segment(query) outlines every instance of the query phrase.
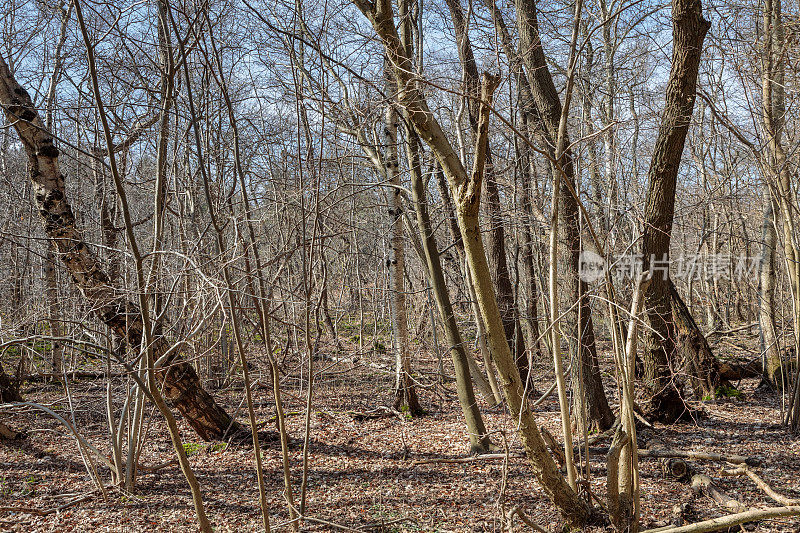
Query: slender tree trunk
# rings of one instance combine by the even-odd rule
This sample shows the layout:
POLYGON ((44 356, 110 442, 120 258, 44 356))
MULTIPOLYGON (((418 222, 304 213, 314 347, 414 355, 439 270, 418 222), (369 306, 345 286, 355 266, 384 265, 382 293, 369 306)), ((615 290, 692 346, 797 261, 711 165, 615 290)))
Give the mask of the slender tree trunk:
MULTIPOLYGON (((524 218, 521 222, 522 248, 522 259, 527 291, 526 314, 525 318, 529 329, 529 340, 527 344, 532 353, 533 359, 541 361, 543 357, 541 344, 538 314, 538 303, 540 296, 535 263, 536 252, 534 241, 534 219, 531 195, 531 182, 535 179, 532 172, 533 168, 532 155, 527 144, 523 143, 521 150, 522 160, 520 164, 521 190, 520 199, 524 218)), ((523 114, 523 122, 524 130, 527 131, 527 116, 523 114)))
MULTIPOLYGON (((396 360, 395 408, 406 410, 412 414, 421 414, 423 411, 419 403, 411 372, 404 277, 405 264, 404 235, 402 216, 403 209, 401 196, 399 162, 397 152, 398 113, 394 104, 390 102, 386 109, 384 129, 386 140, 386 151, 385 162, 389 183, 395 186, 389 192, 391 206, 389 210, 391 239, 391 255, 387 261, 390 277, 390 284, 392 327, 396 360)), ((389 82, 387 94, 394 94, 393 84, 389 82)))
POLYGON ((428 210, 426 188, 421 170, 420 157, 421 149, 416 131, 407 127, 406 132, 407 139, 406 148, 412 182, 412 193, 417 220, 422 236, 422 246, 432 288, 453 362, 458 396, 469 434, 471 450, 475 453, 487 453, 490 449, 491 443, 475 398, 470 372, 468 358, 453 310, 444 276, 428 210))
POLYGON ((616 234, 614 219, 617 215, 618 195, 618 188, 616 172, 617 143, 616 136, 616 128, 610 127, 616 119, 615 104, 617 93, 617 86, 615 62, 616 47, 613 38, 612 29, 616 28, 618 13, 609 13, 608 7, 605 0, 600 0, 601 14, 604 20, 602 31, 604 58, 604 80, 606 99, 603 108, 603 126, 607 128, 603 137, 604 147, 604 170, 607 189, 607 196, 606 203, 608 210, 603 207, 604 214, 603 219, 605 223, 604 229, 609 232, 609 239, 613 247, 613 240, 616 234))
POLYGON ((49 240, 47 246, 47 252, 44 262, 45 290, 46 298, 48 305, 48 318, 50 326, 50 333, 54 338, 51 342, 51 363, 53 368, 53 372, 58 373, 62 372, 63 368, 63 347, 61 341, 56 339, 61 336, 61 312, 60 303, 58 297, 58 288, 57 275, 55 267, 56 258, 53 245, 49 240))
POLYGON ((786 42, 782 16, 782 7, 781 0, 766 0, 763 9, 763 18, 762 95, 763 125, 768 141, 768 171, 773 185, 773 198, 782 215, 783 245, 792 300, 792 310, 794 333, 794 350, 797 366, 787 409, 786 420, 795 432, 800 428, 800 249, 797 244, 795 227, 796 209, 796 200, 792 173, 782 139, 786 120, 785 73, 786 42))
POLYGON ((608 231, 609 225, 605 215, 604 194, 603 180, 599 168, 599 161, 595 141, 591 138, 595 134, 593 112, 593 100, 597 86, 593 82, 596 74, 594 69, 595 61, 595 54, 588 22, 584 22, 583 34, 586 41, 583 69, 583 91, 582 104, 583 126, 587 138, 586 149, 589 160, 588 164, 590 192, 590 196, 594 214, 599 226, 604 232, 608 231))
MULTIPOLYGON (((525 343, 521 331, 505 247, 505 231, 499 192, 493 165, 491 146, 487 150, 485 185, 485 204, 489 222, 489 229, 487 235, 490 263, 493 267, 492 278, 495 287, 505 332, 513 351, 521 375, 528 380, 530 376, 530 360, 525 348, 525 343)), ((480 93, 479 75, 467 29, 467 23, 459 0, 446 0, 454 25, 464 83, 463 84, 470 126, 474 136, 477 135, 479 103, 477 99, 480 93)), ((529 392, 535 391, 529 383, 529 392)))
MULTIPOLYGON (((66 9, 62 3, 59 7, 62 22, 59 40, 56 47, 54 64, 48 87, 47 95, 45 103, 45 127, 52 132, 54 119, 53 114, 55 103, 57 86, 62 74, 63 62, 62 50, 67 38, 67 29, 73 6, 71 2, 66 9)), ((61 337, 61 310, 58 298, 58 282, 57 278, 55 249, 52 242, 48 241, 44 268, 46 297, 48 304, 48 318, 50 325, 50 334, 54 337, 61 337)), ((55 373, 60 373, 63 369, 63 346, 59 340, 52 340, 51 364, 55 373)))
POLYGON ((453 240, 453 245, 459 254, 459 266, 462 270, 463 283, 466 287, 467 296, 470 301, 470 306, 476 325, 479 349, 485 365, 486 378, 470 354, 468 360, 472 377, 476 385, 479 385, 482 394, 491 405, 502 402, 502 394, 496 382, 493 362, 486 346, 483 322, 474 294, 474 286, 465 257, 464 247, 449 189, 443 171, 437 164, 435 172, 438 186, 449 231, 453 240))
POLYGON ((765 193, 765 203, 762 224, 762 246, 759 266, 758 303, 761 353, 762 359, 763 379, 775 388, 781 388, 784 384, 784 379, 775 321, 776 252, 777 242, 775 207, 775 202, 772 196, 771 189, 768 185, 764 187, 765 193))

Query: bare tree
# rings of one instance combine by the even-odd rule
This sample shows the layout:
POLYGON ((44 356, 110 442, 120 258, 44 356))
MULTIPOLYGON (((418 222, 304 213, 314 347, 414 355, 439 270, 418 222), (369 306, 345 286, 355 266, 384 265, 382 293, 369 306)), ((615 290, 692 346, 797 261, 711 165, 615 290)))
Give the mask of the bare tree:
POLYGON ((651 272, 653 278, 645 294, 645 303, 651 328, 648 347, 644 354, 645 383, 651 395, 650 409, 654 416, 662 420, 673 421, 689 413, 680 395, 674 372, 678 363, 676 355, 676 334, 669 291, 669 249, 673 220, 677 177, 687 132, 691 121, 696 95, 696 85, 703 41, 711 24, 702 17, 702 6, 699 0, 674 0, 672 4, 673 32, 672 66, 665 95, 666 101, 648 174, 649 186, 644 216, 643 239, 643 269, 651 272))

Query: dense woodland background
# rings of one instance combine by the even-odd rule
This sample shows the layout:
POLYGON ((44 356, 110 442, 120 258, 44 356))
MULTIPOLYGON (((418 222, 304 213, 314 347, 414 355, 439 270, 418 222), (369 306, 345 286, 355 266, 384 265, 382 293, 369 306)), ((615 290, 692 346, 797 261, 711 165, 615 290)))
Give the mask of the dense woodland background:
POLYGON ((0 527, 27 531, 148 530, 494 531, 575 529, 692 532, 730 529, 798 531, 800 510, 800 234, 798 215, 800 11, 791 3, 682 0, 511 0, 202 1, 9 0, 0 7, 0 181, 0 527))

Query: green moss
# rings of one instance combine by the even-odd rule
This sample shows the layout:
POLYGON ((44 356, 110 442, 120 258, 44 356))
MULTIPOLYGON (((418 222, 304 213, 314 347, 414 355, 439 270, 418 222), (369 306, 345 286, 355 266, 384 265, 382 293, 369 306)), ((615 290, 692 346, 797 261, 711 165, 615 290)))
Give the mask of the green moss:
POLYGON ((193 442, 188 442, 183 444, 184 450, 187 456, 193 455, 204 449, 206 447, 202 444, 193 442))
POLYGON ((209 446, 208 447, 208 451, 214 453, 218 452, 222 452, 226 450, 228 446, 228 444, 224 442, 219 442, 221 443, 216 443, 209 446))
POLYGON ((739 390, 732 386, 721 386, 716 389, 715 393, 717 397, 739 398, 743 397, 743 393, 739 390))

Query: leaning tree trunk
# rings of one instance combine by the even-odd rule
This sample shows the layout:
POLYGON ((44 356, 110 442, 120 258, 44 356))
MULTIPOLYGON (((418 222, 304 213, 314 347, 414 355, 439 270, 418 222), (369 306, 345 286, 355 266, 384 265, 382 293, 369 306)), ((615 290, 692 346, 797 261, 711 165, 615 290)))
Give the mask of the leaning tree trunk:
MULTIPOLYGON (((423 177, 421 159, 422 147, 418 136, 407 120, 405 124, 406 139, 405 148, 411 179, 413 204, 421 237, 422 258, 425 263, 454 366, 457 393, 469 434, 471 450, 475 453, 485 453, 491 450, 491 442, 475 398, 472 380, 470 376, 469 361, 453 310, 442 267, 428 208, 427 199, 426 183, 423 177)), ((407 13, 408 2, 402 2, 400 8, 400 16, 403 21, 400 32, 406 55, 413 55, 412 32, 410 26, 410 18, 407 13)), ((434 330, 436 325, 432 323, 434 330)))
POLYGON ((483 321, 474 296, 474 285, 468 265, 465 259, 465 252, 463 243, 448 185, 441 167, 437 164, 435 170, 438 188, 442 202, 442 207, 453 242, 451 246, 455 248, 458 254, 459 267, 462 273, 462 278, 470 304, 470 308, 475 320, 477 331, 477 343, 485 365, 486 377, 478 366, 471 354, 467 357, 471 375, 475 384, 479 386, 484 397, 492 405, 502 402, 502 394, 497 383, 493 364, 486 343, 483 321))
POLYGON ((427 104, 423 94, 412 75, 412 62, 405 52, 395 27, 392 3, 388 0, 380 0, 375 3, 365 0, 353 0, 356 5, 369 21, 381 40, 399 88, 399 101, 418 134, 431 148, 444 170, 457 205, 459 228, 473 275, 478 303, 487 326, 489 348, 501 376, 502 386, 512 415, 519 429, 521 440, 534 472, 548 497, 553 501, 569 524, 576 527, 584 526, 590 517, 590 508, 569 485, 554 461, 530 410, 522 397, 523 389, 521 379, 504 332, 481 236, 478 214, 488 134, 489 116, 492 94, 500 80, 487 76, 480 97, 485 104, 481 106, 473 172, 469 175, 427 104))
MULTIPOLYGON (((485 195, 486 212, 489 220, 489 230, 487 234, 489 256, 492 266, 492 280, 494 284, 506 336, 512 347, 520 373, 528 381, 530 377, 531 361, 526 349, 524 338, 522 334, 505 247, 505 231, 498 187, 493 166, 491 147, 488 147, 486 156, 485 195)), ((480 86, 478 70, 468 33, 465 17, 459 0, 446 0, 453 21, 463 75, 463 89, 467 102, 468 118, 473 135, 477 136, 480 86)), ((528 383, 530 393, 534 393, 532 383, 528 383)))
POLYGON ((543 438, 533 418, 532 413, 523 402, 524 383, 515 364, 505 335, 490 276, 478 221, 479 202, 487 138, 489 108, 493 91, 500 79, 485 76, 482 92, 482 99, 474 167, 471 178, 464 184, 452 186, 460 193, 457 199, 457 213, 467 255, 476 284, 476 296, 487 326, 490 350, 502 377, 502 386, 512 414, 519 424, 522 440, 535 471, 547 494, 560 509, 564 517, 572 526, 582 526, 588 518, 589 509, 557 469, 543 438))
POLYGON ((469 433, 471 452, 476 453, 485 453, 490 451, 491 443, 480 411, 477 404, 471 379, 468 357, 452 306, 445 279, 428 210, 426 188, 420 165, 420 146, 418 137, 415 131, 409 127, 406 132, 407 138, 406 144, 412 182, 412 193, 417 220, 421 234, 422 247, 435 299, 453 362, 458 397, 469 433))
MULTIPOLYGON (((60 171, 58 159, 60 153, 51 134, 46 129, 29 95, 17 82, 3 58, 0 58, 0 100, 8 121, 14 125, 28 157, 28 173, 34 189, 35 199, 45 232, 55 245, 57 255, 65 266, 75 284, 91 306, 96 316, 116 334, 125 339, 131 347, 138 349, 143 339, 144 328, 141 312, 135 303, 118 295, 123 292, 112 286, 102 264, 90 249, 76 225, 74 214, 65 194, 65 177, 60 171)), ((221 439, 226 434, 239 429, 238 425, 202 386, 193 366, 180 357, 176 351, 156 370, 158 379, 162 384, 164 395, 183 416, 203 440, 221 439)), ((158 345, 153 347, 154 359, 158 359, 169 347, 164 337, 159 337, 158 345)))
POLYGON ((673 221, 677 174, 695 102, 697 77, 703 41, 711 24, 702 17, 701 0, 672 0, 673 40, 672 66, 666 91, 666 102, 648 174, 649 184, 643 223, 643 270, 651 270, 652 280, 645 294, 645 303, 650 324, 649 345, 644 353, 645 381, 650 396, 649 409, 655 419, 668 422, 676 420, 688 412, 680 394, 673 370, 676 360, 676 331, 672 313, 668 266, 670 240, 673 221))

